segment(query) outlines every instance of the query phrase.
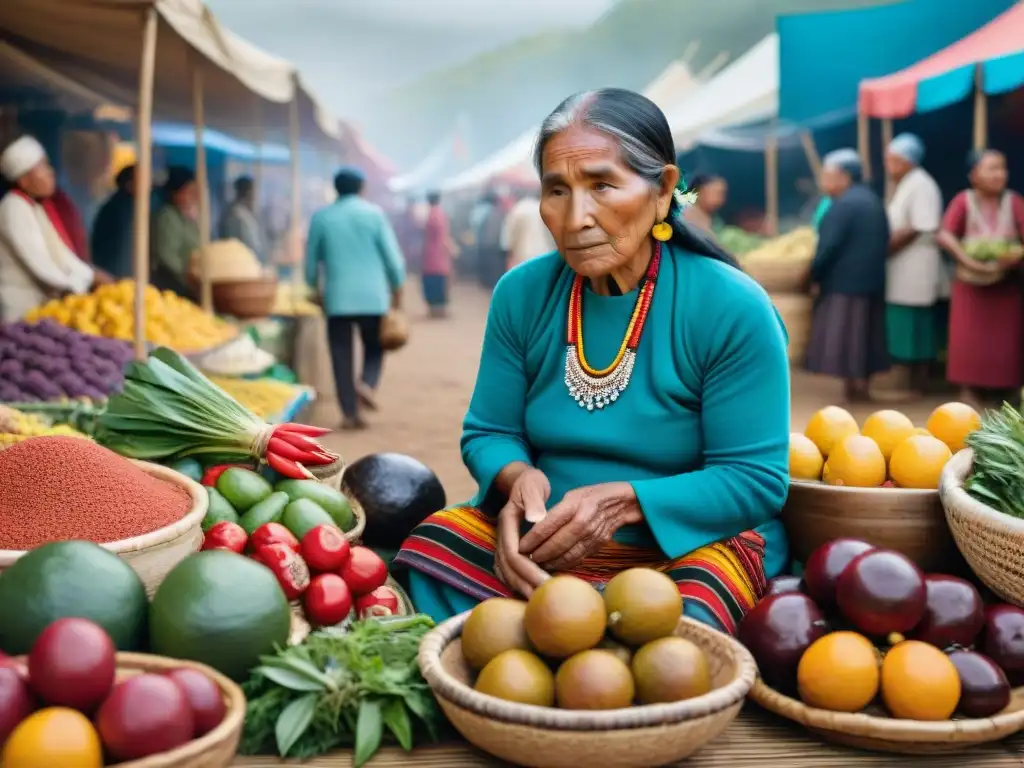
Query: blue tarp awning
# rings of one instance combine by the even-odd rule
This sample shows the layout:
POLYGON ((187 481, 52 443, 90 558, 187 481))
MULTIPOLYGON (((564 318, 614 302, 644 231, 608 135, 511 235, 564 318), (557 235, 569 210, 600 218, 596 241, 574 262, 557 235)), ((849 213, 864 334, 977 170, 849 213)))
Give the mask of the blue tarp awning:
MULTIPOLYGON (((203 134, 205 147, 208 151, 221 153, 236 159, 253 161, 260 159, 264 162, 288 162, 290 153, 287 147, 273 144, 264 144, 260 147, 211 129, 204 129, 203 134)), ((152 141, 154 145, 179 148, 195 147, 195 128, 191 125, 168 123, 154 123, 152 130, 152 141)))

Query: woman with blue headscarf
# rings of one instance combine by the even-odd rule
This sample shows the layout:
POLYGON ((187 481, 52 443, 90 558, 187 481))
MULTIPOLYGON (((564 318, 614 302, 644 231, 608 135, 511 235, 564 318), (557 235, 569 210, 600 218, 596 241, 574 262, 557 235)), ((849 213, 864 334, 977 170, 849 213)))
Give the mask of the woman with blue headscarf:
POLYGON ((805 363, 809 371, 843 379, 847 401, 868 400, 870 377, 889 368, 885 324, 885 279, 890 233, 884 205, 877 195, 862 182, 862 168, 859 156, 853 149, 841 149, 828 154, 823 160, 820 183, 822 190, 833 202, 821 220, 817 248, 811 267, 811 280, 819 290, 814 312, 811 336, 805 363))
POLYGON ((891 231, 886 285, 888 349, 892 360, 908 370, 911 395, 921 396, 926 388, 931 365, 938 356, 941 342, 936 321, 936 305, 944 291, 947 296, 949 280, 936 239, 943 213, 942 195, 937 183, 921 166, 925 151, 924 145, 916 135, 905 133, 894 138, 887 148, 885 159, 887 172, 895 183, 895 190, 887 208, 891 231))

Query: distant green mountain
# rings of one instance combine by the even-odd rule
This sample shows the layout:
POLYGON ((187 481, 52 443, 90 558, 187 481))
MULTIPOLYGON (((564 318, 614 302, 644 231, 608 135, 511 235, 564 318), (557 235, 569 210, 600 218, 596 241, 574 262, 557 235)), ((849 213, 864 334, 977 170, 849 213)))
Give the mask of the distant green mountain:
POLYGON ((734 59, 774 29, 776 16, 790 13, 880 5, 895 0, 623 0, 592 26, 583 30, 555 31, 527 38, 472 59, 460 65, 423 77, 392 92, 381 103, 367 129, 375 144, 405 167, 416 164, 451 130, 457 115, 464 115, 469 129, 463 138, 469 162, 495 151, 540 119, 568 94, 605 85, 642 89, 671 61, 680 57, 691 41, 701 41, 692 65, 698 69, 724 50, 734 59))

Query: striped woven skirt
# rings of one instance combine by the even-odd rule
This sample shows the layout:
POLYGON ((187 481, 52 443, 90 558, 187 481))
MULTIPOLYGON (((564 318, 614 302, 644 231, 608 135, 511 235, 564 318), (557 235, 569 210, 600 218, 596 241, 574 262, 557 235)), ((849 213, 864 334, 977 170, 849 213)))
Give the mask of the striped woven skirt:
MULTIPOLYGON (((677 584, 685 602, 691 601, 699 604, 715 617, 720 627, 731 634, 745 615, 767 591, 764 569, 765 540, 758 533, 749 531, 669 561, 660 550, 629 545, 614 541, 569 573, 589 582, 599 589, 620 571, 634 567, 648 567, 664 572, 677 584)), ((514 597, 509 588, 496 577, 494 567, 496 532, 494 520, 474 507, 456 506, 431 515, 406 539, 395 561, 481 601, 493 597, 514 597)))

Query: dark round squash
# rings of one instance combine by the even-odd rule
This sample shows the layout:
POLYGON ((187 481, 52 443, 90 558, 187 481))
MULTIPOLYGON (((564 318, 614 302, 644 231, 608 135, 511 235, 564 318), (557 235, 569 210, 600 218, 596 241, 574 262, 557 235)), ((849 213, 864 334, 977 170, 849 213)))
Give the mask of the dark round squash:
POLYGON ((343 480, 346 490, 354 496, 366 512, 366 525, 362 540, 367 547, 389 550, 398 549, 414 527, 430 515, 445 508, 446 496, 443 486, 432 470, 418 460, 406 455, 395 453, 382 453, 365 456, 345 469, 343 480))

